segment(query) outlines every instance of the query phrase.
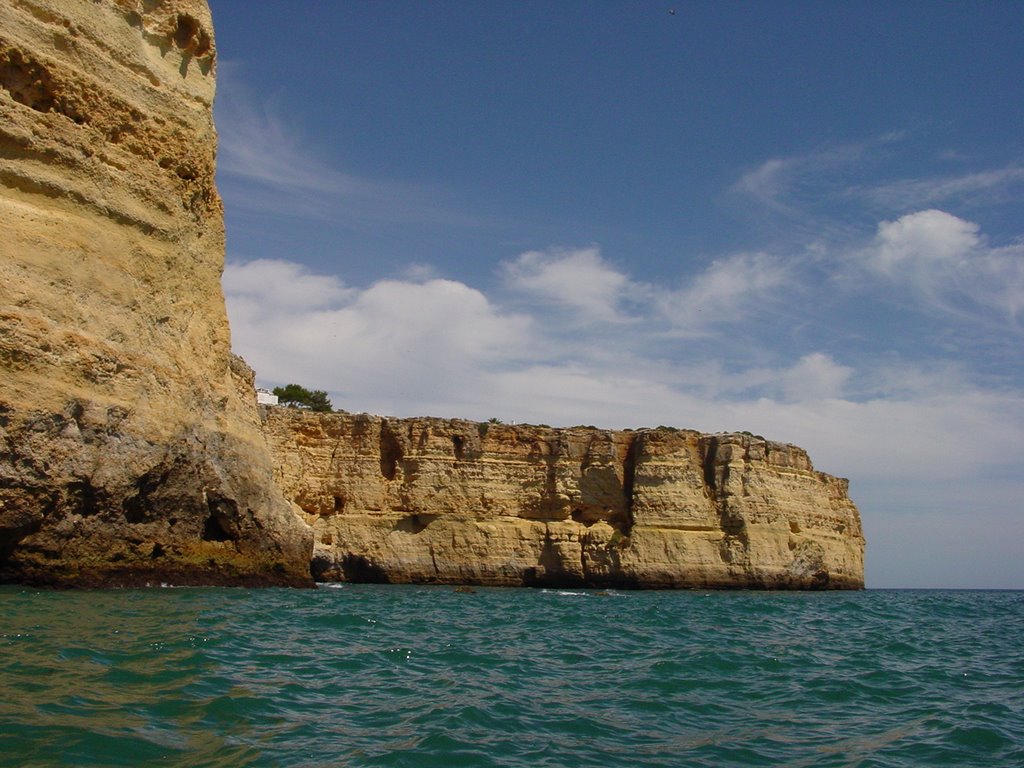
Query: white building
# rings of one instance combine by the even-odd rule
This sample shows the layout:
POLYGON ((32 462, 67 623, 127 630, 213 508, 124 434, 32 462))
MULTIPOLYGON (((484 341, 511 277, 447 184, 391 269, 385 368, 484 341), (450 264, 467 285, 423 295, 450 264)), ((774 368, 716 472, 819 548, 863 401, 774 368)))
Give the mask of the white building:
POLYGON ((278 395, 273 394, 270 390, 263 388, 257 388, 256 392, 258 404, 271 405, 278 405, 279 401, 278 395))

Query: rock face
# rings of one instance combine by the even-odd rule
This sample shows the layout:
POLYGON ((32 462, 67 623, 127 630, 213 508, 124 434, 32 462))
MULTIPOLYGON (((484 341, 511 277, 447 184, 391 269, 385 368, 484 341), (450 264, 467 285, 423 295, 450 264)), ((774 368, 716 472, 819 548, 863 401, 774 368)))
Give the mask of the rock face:
POLYGON ((203 0, 0 0, 0 373, 0 579, 68 584, 111 584, 166 580, 182 583, 308 584, 311 534, 274 486, 270 458, 257 416, 251 371, 232 355, 220 281, 224 251, 223 211, 214 184, 215 135, 212 122, 215 52, 209 9, 203 0))
POLYGON ((816 471, 802 449, 742 434, 708 435, 664 428, 629 431, 501 425, 437 419, 388 419, 365 415, 313 413, 278 407, 260 408, 272 447, 277 483, 303 511, 316 536, 313 570, 319 580, 506 585, 574 585, 665 588, 862 588, 864 543, 858 511, 847 495, 847 482, 816 471))

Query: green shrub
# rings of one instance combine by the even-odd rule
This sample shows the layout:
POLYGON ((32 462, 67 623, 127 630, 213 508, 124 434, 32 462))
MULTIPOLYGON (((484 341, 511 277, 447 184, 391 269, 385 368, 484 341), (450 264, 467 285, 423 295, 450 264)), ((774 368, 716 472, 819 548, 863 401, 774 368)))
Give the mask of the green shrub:
POLYGON ((311 391, 297 384, 291 383, 283 387, 275 387, 272 392, 278 397, 281 404, 293 407, 299 407, 319 412, 329 412, 334 410, 326 392, 321 390, 315 390, 311 391))

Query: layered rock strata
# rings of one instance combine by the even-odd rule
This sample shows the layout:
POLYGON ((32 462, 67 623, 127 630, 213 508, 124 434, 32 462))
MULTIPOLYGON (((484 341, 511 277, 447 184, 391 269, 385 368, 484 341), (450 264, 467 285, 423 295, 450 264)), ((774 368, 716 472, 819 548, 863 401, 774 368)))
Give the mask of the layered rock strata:
POLYGON ((212 120, 216 55, 209 10, 203 0, 0 0, 0 421, 0 579, 63 584, 117 584, 164 580, 179 583, 307 584, 311 534, 274 486, 270 458, 257 416, 251 371, 232 355, 220 281, 224 254, 223 215, 214 183, 215 135, 212 120))
POLYGON ((649 588, 862 588, 864 543, 858 511, 847 495, 847 481, 815 471, 804 450, 744 434, 711 435, 665 428, 611 432, 587 427, 560 429, 423 418, 397 419, 339 413, 320 414, 279 407, 260 407, 272 448, 277 482, 315 530, 314 575, 321 580, 499 585, 576 585, 649 588))

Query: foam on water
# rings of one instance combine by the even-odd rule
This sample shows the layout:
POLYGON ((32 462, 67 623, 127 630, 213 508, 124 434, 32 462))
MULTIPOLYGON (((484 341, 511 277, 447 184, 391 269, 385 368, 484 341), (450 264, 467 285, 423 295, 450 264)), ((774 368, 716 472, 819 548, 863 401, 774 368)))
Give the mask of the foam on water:
POLYGON ((711 593, 681 592, 618 592, 614 601, 588 590, 516 590, 346 585, 315 590, 159 589, 104 592, 46 592, 0 588, 0 765, 413 766, 783 765, 810 766, 1023 765, 1024 752, 1024 592, 711 593))

